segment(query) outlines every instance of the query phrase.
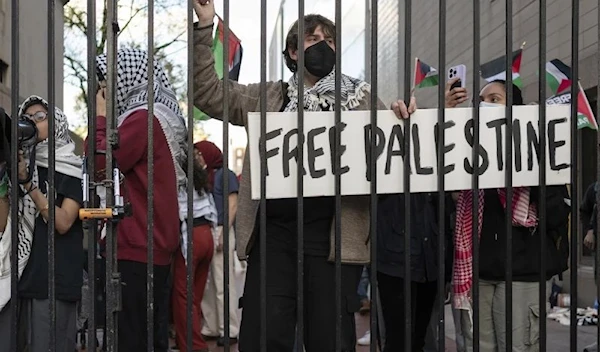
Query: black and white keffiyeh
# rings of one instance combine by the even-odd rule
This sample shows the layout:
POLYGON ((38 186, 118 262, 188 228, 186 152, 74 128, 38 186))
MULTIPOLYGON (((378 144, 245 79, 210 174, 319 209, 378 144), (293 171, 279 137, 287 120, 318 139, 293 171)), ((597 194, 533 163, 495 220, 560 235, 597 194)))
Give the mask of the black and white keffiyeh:
MULTIPOLYGON (((82 179, 82 159, 74 153, 75 145, 69 134, 67 118, 60 109, 55 108, 54 118, 55 124, 55 172, 82 179)), ((33 201, 28 194, 18 200, 19 225, 18 242, 18 273, 20 277, 28 261, 31 251, 35 224, 35 220, 39 213, 33 201)), ((12 238, 11 233, 11 224, 12 220, 9 214, 6 227, 0 238, 0 311, 11 298, 11 266, 10 255, 12 238)), ((48 168, 48 140, 36 144, 36 165, 48 168)), ((49 103, 38 96, 29 96, 20 107, 18 116, 20 116, 31 106, 38 104, 43 105, 48 111, 49 103)), ((39 183, 37 167, 34 168, 32 181, 34 185, 39 183)))
MULTIPOLYGON (((331 73, 321 79, 312 87, 306 87, 304 91, 304 111, 334 111, 335 99, 335 68, 331 73)), ((370 91, 370 85, 363 81, 342 74, 341 83, 341 107, 343 111, 355 109, 370 91)), ((296 75, 293 75, 288 82, 288 96, 290 100, 284 111, 287 112, 294 112, 298 110, 298 84, 296 75)))

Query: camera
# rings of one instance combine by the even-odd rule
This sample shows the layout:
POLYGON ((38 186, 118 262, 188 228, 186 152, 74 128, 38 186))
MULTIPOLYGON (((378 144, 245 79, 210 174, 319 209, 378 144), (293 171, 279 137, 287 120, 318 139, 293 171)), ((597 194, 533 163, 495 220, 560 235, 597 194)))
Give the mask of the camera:
MULTIPOLYGON (((4 174, 10 169, 12 140, 11 132, 11 128, 13 121, 10 117, 0 105, 0 178, 4 177, 4 174)), ((16 123, 18 124, 17 129, 17 149, 26 150, 33 148, 37 142, 37 138, 38 132, 35 123, 26 118, 19 118, 16 123)), ((28 179, 24 183, 28 182, 32 175, 33 168, 30 168, 28 179)), ((29 153, 34 161, 35 154, 33 153, 29 153)))

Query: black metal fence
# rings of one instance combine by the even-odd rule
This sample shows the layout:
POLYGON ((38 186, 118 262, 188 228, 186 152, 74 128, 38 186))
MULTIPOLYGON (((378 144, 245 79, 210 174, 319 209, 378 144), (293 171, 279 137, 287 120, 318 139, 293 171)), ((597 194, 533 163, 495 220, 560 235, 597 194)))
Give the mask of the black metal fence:
MULTIPOLYGON (((108 114, 106 161, 107 209, 116 206, 114 197, 118 192, 119 178, 113 174, 113 149, 119 147, 116 131, 116 62, 118 26, 116 1, 108 1, 108 64, 107 87, 108 114)), ((579 207, 578 163, 577 98, 571 105, 571 167, 570 280, 571 305, 570 351, 579 351, 582 346, 577 346, 578 251, 580 224, 574 217, 579 207)), ((117 223, 109 222, 107 226, 105 287, 106 293, 106 313, 105 342, 107 351, 117 351, 118 314, 121 309, 120 293, 121 283, 117 262, 117 223)), ((335 137, 335 224, 334 228, 335 248, 335 310, 337 318, 335 339, 337 352, 342 350, 342 249, 341 144, 341 129, 337 129, 335 137)), ((372 137, 371 155, 370 220, 371 260, 371 351, 378 351, 378 320, 375 312, 381 311, 377 298, 377 196, 376 139, 372 137)), ((261 291, 260 337, 261 350, 267 350, 267 283, 266 258, 267 244, 266 180, 267 160, 263 157, 261 164, 260 239, 261 291)), ((90 279, 84 288, 84 296, 89 308, 87 331, 87 350, 96 349, 96 297, 98 289, 95 284, 97 236, 96 220, 88 220, 91 233, 88 240, 88 268, 90 279)), ((539 0, 539 141, 541 150, 547 150, 545 102, 547 96, 545 70, 547 42, 546 15, 547 1, 539 0)), ((147 335, 148 351, 153 350, 155 332, 153 251, 154 207, 148 207, 147 320, 147 335)), ((54 351, 56 325, 54 207, 54 197, 49 198, 48 264, 51 340, 47 350, 54 351)), ((407 102, 411 99, 411 30, 414 25, 411 21, 412 0, 404 0, 399 8, 404 28, 404 57, 397 58, 403 69, 398 78, 404 81, 403 99, 407 102)), ((19 49, 22 42, 18 30, 20 23, 19 0, 12 0, 12 110, 14 115, 19 109, 19 73, 28 69, 19 65, 19 49)), ((262 135, 267 132, 267 32, 267 0, 261 0, 261 83, 260 106, 262 135)), ((371 0, 370 55, 371 101, 378 101, 378 0, 371 0)), ((480 351, 479 286, 479 242, 473 240, 473 351, 480 351)), ((505 331, 512 332, 512 252, 512 219, 506 216, 507 255, 505 331)), ((153 145, 154 91, 148 89, 148 203, 154 203, 154 150, 153 145)), ((298 221, 297 254, 297 312, 304 312, 304 221, 298 221)), ((539 285, 540 319, 540 351, 548 349, 545 303, 547 299, 545 271, 548 264, 545 256, 541 254, 539 285)), ((188 0, 188 107, 194 106, 194 53, 193 0, 188 0)), ((505 21, 506 73, 507 87, 512 87, 513 1, 506 1, 505 21)), ((571 62, 573 83, 579 74, 579 0, 572 0, 572 39, 571 62)), ((446 73, 446 0, 439 0, 439 73, 446 73)), ((480 0, 473 0, 473 72, 478 72, 481 65, 480 46, 480 0)), ((55 67, 55 0, 48 0, 48 67, 55 67)), ((438 173, 438 222, 440 239, 446 237, 445 202, 445 181, 443 173, 438 173)), ((512 160, 512 122, 513 91, 506 88, 506 160, 512 160)), ((405 214, 405 233, 411 233, 410 159, 404 158, 405 214)), ((223 141, 229 140, 230 85, 226 73, 223 78, 223 141)), ((192 344, 192 268, 188 265, 187 282, 187 344, 190 351, 192 344)), ((187 261, 192 262, 193 187, 190 181, 188 186, 187 247, 187 261)), ((445 110, 440 108, 438 112, 438 171, 445 166, 444 140, 445 110)), ((543 219, 552 214, 546 214, 546 167, 539 167, 539 217, 543 219)), ((18 299, 12 299, 9 307, 12 318, 11 349, 17 351, 18 299)), ((473 104, 474 136, 473 161, 478 160, 480 113, 478 104, 473 104)), ((411 309, 411 268, 406 264, 404 275, 404 308, 408 313, 411 309)), ((298 167, 297 218, 304 219, 304 185, 302 179, 302 168, 298 167)), ((96 136, 96 103, 94 94, 89 94, 88 110, 89 124, 88 135, 96 136)), ((342 53, 339 49, 336 53, 336 106, 340 106, 341 94, 342 53)), ((95 67, 96 32, 91 29, 87 38, 88 67, 95 67)), ((154 1, 148 1, 148 48, 154 48, 154 1)), ((304 349, 303 339, 306 323, 303 314, 297 314, 296 351, 304 349)), ((56 73, 51 69, 48 74, 48 92, 49 110, 54 111, 56 73)), ((12 221, 12 268, 17 268, 18 222, 12 221)), ((512 207, 512 162, 506 162, 507 209, 512 207)), ((405 314, 405 351, 413 351, 410 338, 413 322, 410 314, 405 314)), ((96 1, 87 0, 87 17, 89 28, 96 28, 96 1)), ((229 251, 224 249, 224 296, 229 298, 229 251)), ((440 308, 437 322, 440 332, 445 331, 444 296, 440 294, 436 301, 440 308)), ((224 0, 223 18, 225 43, 229 42, 229 0, 224 0)), ((193 174, 193 135, 191 127, 188 131, 188 173, 193 174)), ((53 195, 57 187, 54 183, 54 153, 49 154, 49 193, 53 195)), ((444 277, 445 250, 443 241, 438 241, 439 278, 444 277)), ((342 26, 342 0, 335 0, 335 22, 338 29, 342 26)), ((88 71, 88 93, 96 91, 98 83, 94 69, 88 71)), ((473 162, 472 190, 479 191, 479 162, 473 162)), ((18 297, 18 271, 12 270, 11 297, 18 297)), ((55 150, 54 119, 49 119, 49 150, 55 150)), ((479 222, 478 197, 473 197, 472 211, 473 225, 479 222)), ((154 54, 149 50, 149 87, 153 87, 154 54)), ((304 113, 301 108, 297 113, 298 135, 304 134, 304 113)), ((298 96, 303 96, 305 79, 303 70, 298 71, 298 96)), ((438 105, 445 106, 445 86, 441 81, 438 87, 438 105)), ((96 175, 95 158, 87 157, 88 175, 96 175)), ((231 349, 229 339, 229 316, 225 314, 226 351, 231 349)), ((84 182, 89 189, 85 207, 91 206, 95 188, 84 182)), ((377 106, 373 104, 370 117, 373 128, 377 127, 377 106)), ((229 145, 225 142, 223 168, 228 169, 229 145)), ((411 139, 408 132, 404 141, 405 154, 410 155, 411 139)), ((97 155, 95 143, 89 143, 86 152, 89 157, 97 155)), ((13 167, 10 174, 11 184, 18 184, 17 167, 13 167)), ((224 225, 224 247, 229 249, 229 227, 224 225)), ((438 341, 438 349, 443 352, 447 346, 442 332, 438 341)), ((299 19, 305 16, 304 0, 298 0, 299 19)), ((14 122, 11 129, 12 141, 18 140, 18 126, 14 122)), ((336 31, 335 44, 340 47, 343 40, 341 29, 336 31)), ((473 79, 472 92, 480 92, 481 85, 479 79, 473 79)), ((229 45, 224 45, 224 67, 228 67, 229 45)), ((11 165, 18 165, 17 147, 11 153, 11 165)), ((14 201, 20 197, 18 187, 12 187, 10 195, 14 201)), ((298 67, 304 67, 304 52, 298 50, 298 67)), ((341 109, 335 109, 335 125, 341 125, 341 109)), ((506 333, 507 351, 512 349, 512 333, 506 333)), ((304 38, 304 21, 299 21, 298 38, 304 38)), ((571 97, 578 96, 578 87, 574 82, 571 86, 571 97)), ((229 178, 224 176, 224 194, 229 194, 229 178)), ((224 197, 224 218, 228 219, 228 198, 224 197)), ((411 248, 411 236, 404 236, 404 248, 411 248)), ((191 107, 188 111, 188 126, 193 126, 193 113, 191 107)), ((404 254, 404 263, 411 263, 411 253, 408 249, 404 254)), ((14 220, 19 216, 17 206, 12 206, 11 216, 14 220)), ((539 230, 543 235, 547 231, 545 221, 540 221, 539 230)), ((438 280, 438 292, 445 292, 444 280, 438 280)), ((543 151, 540 155, 540 165, 547 165, 546 155, 543 151)), ((298 160, 304 160, 304 148, 298 148, 298 160)), ((231 303, 226 297, 224 311, 228 313, 231 303)), ((542 234, 540 248, 546 248, 546 239, 542 234)), ((262 155, 266 155, 266 144, 261 144, 262 155)), ((596 266, 600 257, 596 249, 596 266)), ((600 90, 597 104, 600 111, 600 90)))

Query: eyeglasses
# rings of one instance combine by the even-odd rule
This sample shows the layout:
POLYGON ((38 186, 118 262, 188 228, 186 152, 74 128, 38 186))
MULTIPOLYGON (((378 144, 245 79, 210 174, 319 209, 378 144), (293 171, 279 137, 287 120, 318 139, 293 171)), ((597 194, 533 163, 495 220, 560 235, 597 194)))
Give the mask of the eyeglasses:
POLYGON ((21 118, 27 119, 33 121, 37 123, 46 120, 48 115, 47 112, 43 111, 39 111, 31 115, 25 114, 21 115, 21 118))

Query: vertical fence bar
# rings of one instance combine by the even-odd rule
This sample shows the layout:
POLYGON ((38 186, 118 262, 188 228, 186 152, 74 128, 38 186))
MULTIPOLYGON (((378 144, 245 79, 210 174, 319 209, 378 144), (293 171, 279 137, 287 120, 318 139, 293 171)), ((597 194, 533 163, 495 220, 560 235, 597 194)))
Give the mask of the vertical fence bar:
POLYGON ((224 305, 223 309, 224 315, 224 334, 225 342, 224 351, 229 352, 230 348, 230 282, 230 244, 229 237, 230 232, 229 223, 229 193, 230 189, 229 178, 229 76, 230 36, 230 29, 229 25, 230 17, 230 0, 224 0, 224 12, 223 16, 224 24, 224 28, 223 77, 223 172, 223 231, 221 235, 223 236, 223 263, 224 279, 223 283, 224 287, 224 305))
POLYGON ((577 148, 579 139, 579 135, 577 127, 578 106, 579 80, 578 76, 579 72, 579 42, 578 38, 579 30, 579 0, 572 0, 572 41, 571 51, 572 63, 571 106, 571 208, 570 241, 571 245, 570 262, 570 283, 571 291, 570 296, 571 300, 570 305, 570 351, 577 352, 577 303, 578 287, 577 289, 578 253, 579 221, 573 216, 578 213, 579 205, 579 195, 578 188, 579 184, 578 175, 578 157, 577 148))
MULTIPOLYGON (((17 351, 18 311, 18 241, 19 222, 17 221, 19 213, 18 208, 19 195, 18 178, 18 148, 12 148, 10 158, 10 175, 11 191, 10 195, 11 205, 10 209, 11 225, 11 300, 10 308, 11 310, 11 336, 10 343, 11 351, 17 351)), ((20 21, 19 0, 11 0, 11 7, 12 12, 11 25, 11 63, 12 67, 11 72, 11 141, 14 146, 18 138, 18 128, 19 92, 20 88, 19 81, 19 58, 20 40, 19 31, 20 21)))
POLYGON ((371 256, 370 273, 371 312, 370 317, 370 327, 371 335, 370 348, 372 352, 377 351, 378 322, 377 301, 378 296, 377 283, 377 209, 378 202, 377 191, 377 154, 376 147, 377 143, 376 139, 377 123, 378 81, 378 63, 377 59, 378 43, 378 0, 371 0, 371 29, 370 33, 371 37, 371 53, 370 58, 371 70, 370 74, 371 82, 371 94, 370 99, 371 103, 370 118, 371 130, 370 153, 369 166, 371 171, 370 178, 370 252, 371 256))
MULTIPOLYGON (((304 257, 304 184, 303 180, 304 160, 304 104, 299 102, 297 113, 298 144, 297 173, 297 266, 296 270, 297 278, 297 306, 296 351, 303 351, 304 341, 304 257)), ((298 98, 303 100, 305 87, 305 60, 304 50, 305 26, 304 14, 305 12, 305 0, 298 0, 298 25, 297 29, 298 43, 297 53, 298 57, 297 71, 296 73, 298 81, 298 98)), ((337 343, 337 332, 335 338, 337 343)))
MULTIPOLYGON (((600 287, 599 283, 600 273, 600 248, 598 232, 598 224, 600 224, 600 211, 596 211, 596 228, 593 228, 595 241, 595 273, 596 297, 600 297, 600 287)), ((597 114, 600 113, 600 55, 597 55, 597 66, 598 70, 597 85, 597 93, 596 108, 597 114)), ((597 171, 596 180, 597 184, 600 184, 600 143, 597 143, 597 171)), ((599 24, 598 28, 597 49, 600 53, 600 7, 598 7, 597 14, 597 20, 599 24)), ((596 209, 600 209, 600 192, 595 191, 595 197, 596 209)), ((600 344, 600 324, 598 324, 596 334, 597 344, 600 344)), ((597 141, 600 141, 600 127, 597 130, 597 141)))
POLYGON ((342 287, 342 265, 341 258, 342 254, 341 229, 342 206, 341 189, 341 122, 342 118, 341 97, 342 57, 343 40, 342 33, 343 29, 342 18, 342 4, 341 0, 335 0, 335 22, 336 30, 335 45, 336 49, 335 72, 335 118, 334 125, 336 126, 335 145, 335 158, 334 162, 335 178, 335 231, 334 235, 335 253, 335 286, 336 332, 336 351, 342 351, 342 287))
POLYGON ((194 29, 193 25, 194 19, 194 6, 195 0, 188 0, 188 10, 187 27, 188 33, 187 72, 187 90, 188 88, 187 103, 187 141, 188 145, 187 160, 187 173, 188 177, 187 188, 187 233, 185 235, 187 240, 186 257, 186 338, 187 352, 191 352, 193 349, 193 303, 193 268, 192 264, 193 260, 193 196, 195 191, 193 183, 194 165, 195 159, 193 146, 194 108, 194 71, 193 67, 194 49, 194 29))
MULTIPOLYGON (((261 161, 260 170, 261 179, 260 182, 261 195, 260 200, 260 232, 259 236, 260 256, 260 345, 261 352, 267 352, 267 309, 266 286, 267 282, 266 267, 266 254, 266 186, 267 167, 266 158, 266 143, 261 143, 260 148, 261 161)), ((265 140, 267 123, 267 102, 266 98, 267 82, 267 0, 261 0, 261 10, 260 31, 261 35, 260 54, 261 58, 260 73, 260 114, 261 122, 260 126, 261 132, 261 140, 265 140)), ((300 56, 302 50, 298 50, 300 56)))
POLYGON ((55 169, 55 120, 56 98, 55 83, 56 79, 55 40, 55 0, 48 0, 48 23, 47 44, 48 96, 48 176, 47 184, 48 204, 48 269, 48 292, 50 329, 48 350, 52 352, 56 350, 56 313, 55 258, 55 169))
MULTIPOLYGON (((115 117, 117 113, 116 95, 117 63, 116 59, 118 32, 118 26, 117 19, 118 9, 116 0, 107 0, 108 11, 107 70, 107 123, 106 132, 108 139, 106 145, 106 173, 105 177, 108 181, 113 179, 113 150, 116 134, 116 122, 115 117)), ((118 273, 117 262, 116 229, 115 224, 108 222, 106 226, 106 295, 107 299, 106 306, 106 330, 105 335, 106 347, 108 352, 116 352, 118 347, 118 321, 117 317, 120 304, 120 277, 118 273)), ((114 205, 114 187, 106 187, 106 207, 111 209, 114 205)))
MULTIPOLYGON (((473 172, 471 181, 474 196, 472 198, 472 224, 475 229, 479 221, 479 215, 478 211, 479 205, 479 186, 479 157, 478 153, 480 145, 480 109, 479 105, 480 79, 479 75, 481 62, 480 57, 480 0, 473 0, 473 89, 472 93, 473 97, 472 111, 473 119, 473 139, 472 158, 473 172)), ((479 232, 475 230, 472 239, 473 260, 472 271, 472 294, 473 322, 473 352, 479 352, 480 346, 479 291, 479 232)))
POLYGON ((154 240, 153 236, 154 224, 154 150, 153 146, 154 142, 154 41, 154 0, 148 0, 148 105, 148 114, 147 119, 148 127, 147 136, 148 140, 147 153, 148 166, 147 175, 148 184, 147 197, 147 263, 146 282, 147 290, 146 295, 147 335, 147 350, 150 352, 154 351, 154 265, 154 240))
POLYGON ((546 77, 545 73, 546 51, 546 0, 539 0, 539 54, 538 71, 540 72, 539 79, 538 93, 539 109, 539 139, 540 147, 539 168, 539 197, 538 201, 539 207, 539 220, 540 252, 539 303, 540 317, 539 322, 540 340, 539 351, 546 351, 546 344, 547 340, 546 331, 546 304, 547 299, 546 286, 546 256, 544 255, 546 246, 546 234, 547 230, 546 221, 547 214, 546 209, 546 142, 546 112, 547 106, 545 102, 546 98, 546 77))
MULTIPOLYGON (((96 49, 96 4, 95 0, 87 0, 87 24, 89 29, 94 29, 87 31, 87 68, 88 84, 87 88, 88 94, 88 131, 87 158, 86 157, 88 177, 95 181, 94 177, 95 173, 96 137, 96 94, 99 84, 96 74, 96 65, 95 58, 97 54, 96 49)), ((82 298, 88 300, 88 309, 86 350, 92 351, 96 351, 96 322, 95 318, 96 284, 96 271, 95 264, 97 243, 96 245, 97 228, 98 220, 91 219, 87 221, 88 235, 88 253, 87 261, 88 273, 87 290, 85 290, 87 297, 82 298)), ((88 195, 89 204, 85 205, 87 207, 95 207, 95 187, 90 187, 88 182, 88 187, 82 191, 88 195)))
MULTIPOLYGON (((438 264, 439 266, 437 282, 438 286, 437 290, 438 318, 438 332, 437 336, 438 340, 438 351, 445 351, 445 300, 446 296, 445 291, 445 240, 446 236, 445 211, 445 155, 444 151, 445 147, 445 82, 441 79, 438 84, 438 122, 437 131, 438 137, 437 164, 438 207, 438 223, 439 227, 438 231, 439 235, 438 244, 438 264)), ((438 10, 439 14, 438 33, 438 61, 440 76, 446 72, 446 0, 439 0, 439 5, 438 10)))
MULTIPOLYGON (((411 250, 411 213, 410 174, 411 168, 410 164, 411 146, 411 133, 410 131, 411 121, 410 117, 404 120, 404 170, 403 174, 404 190, 404 221, 405 225, 404 236, 404 249, 404 311, 405 327, 404 331, 405 337, 405 351, 412 351, 412 343, 411 338, 412 334, 411 297, 411 250)), ((411 31, 412 21, 412 0, 405 0, 404 39, 405 52, 404 59, 404 100, 408 105, 412 96, 411 81, 411 46, 412 35, 411 31)), ((403 216, 399 213, 398 216, 403 216)))
POLYGON ((506 54, 505 58, 506 72, 506 123, 505 146, 505 163, 506 167, 505 172, 506 202, 507 215, 505 224, 506 232, 506 282, 505 301, 506 351, 508 352, 512 351, 512 264, 512 224, 513 170, 513 146, 512 142, 513 134, 513 96, 512 59, 512 39, 513 21, 512 14, 513 4, 512 0, 506 0, 506 6, 505 46, 506 54))

